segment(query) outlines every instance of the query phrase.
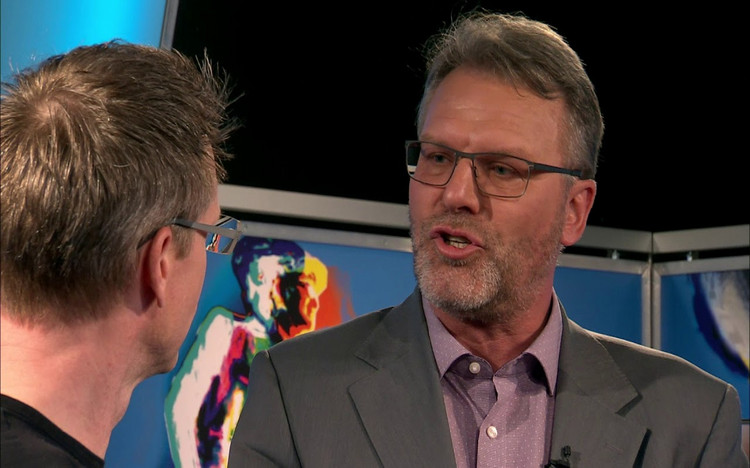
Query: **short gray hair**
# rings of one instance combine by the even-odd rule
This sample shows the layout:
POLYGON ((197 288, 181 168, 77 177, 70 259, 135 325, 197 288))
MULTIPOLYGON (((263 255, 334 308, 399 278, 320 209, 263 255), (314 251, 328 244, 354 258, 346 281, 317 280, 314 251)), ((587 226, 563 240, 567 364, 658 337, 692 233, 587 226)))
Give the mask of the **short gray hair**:
POLYGON ((544 99, 564 98, 569 117, 566 122, 568 151, 566 157, 573 166, 582 170, 585 178, 592 178, 596 175, 597 162, 603 136, 604 125, 597 96, 590 80, 578 55, 551 26, 528 18, 522 15, 502 14, 476 10, 465 13, 447 30, 430 39, 426 55, 428 68, 423 96, 418 109, 417 126, 420 132, 424 124, 425 112, 439 84, 454 69, 464 65, 490 73, 516 86, 527 88, 544 99))

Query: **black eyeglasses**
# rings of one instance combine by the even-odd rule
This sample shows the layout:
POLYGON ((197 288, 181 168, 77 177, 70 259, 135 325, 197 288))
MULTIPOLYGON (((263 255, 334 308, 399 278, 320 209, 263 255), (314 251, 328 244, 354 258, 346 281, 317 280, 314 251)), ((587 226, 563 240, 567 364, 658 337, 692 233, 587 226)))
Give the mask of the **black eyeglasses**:
POLYGON ((412 179, 424 184, 434 186, 444 186, 448 184, 460 159, 465 158, 471 160, 474 176, 480 191, 489 196, 504 198, 519 198, 525 194, 531 175, 535 172, 553 172, 582 178, 582 171, 569 169, 533 162, 513 156, 497 153, 465 153, 437 143, 408 140, 406 144, 406 156, 407 172, 412 179))
POLYGON ((241 229, 241 222, 229 216, 223 216, 213 225, 202 224, 197 222, 179 218, 173 219, 170 223, 177 225, 206 232, 206 251, 226 255, 232 253, 237 243, 238 239, 242 236, 241 229))

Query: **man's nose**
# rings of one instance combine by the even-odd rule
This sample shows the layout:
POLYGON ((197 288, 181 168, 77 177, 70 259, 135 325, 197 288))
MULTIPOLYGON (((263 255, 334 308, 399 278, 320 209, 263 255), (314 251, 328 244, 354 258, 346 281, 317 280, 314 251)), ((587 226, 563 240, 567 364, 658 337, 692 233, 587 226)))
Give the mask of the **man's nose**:
POLYGON ((445 206, 452 210, 467 209, 472 212, 479 210, 481 193, 476 182, 475 171, 472 160, 465 158, 460 158, 457 162, 450 180, 445 186, 443 195, 445 206))

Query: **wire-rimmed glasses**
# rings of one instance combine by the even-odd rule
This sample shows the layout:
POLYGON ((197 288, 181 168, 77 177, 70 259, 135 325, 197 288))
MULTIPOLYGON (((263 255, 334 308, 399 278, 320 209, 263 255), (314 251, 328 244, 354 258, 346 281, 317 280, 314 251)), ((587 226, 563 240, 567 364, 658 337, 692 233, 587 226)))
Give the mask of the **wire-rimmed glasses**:
POLYGON ((407 140, 406 145, 406 163, 409 176, 420 183, 433 186, 445 186, 450 180, 460 159, 465 157, 471 161, 475 179, 481 192, 489 196, 504 198, 519 198, 525 194, 531 175, 535 172, 553 172, 582 178, 582 171, 558 167, 534 162, 513 156, 497 153, 465 153, 440 144, 425 141, 407 140))
POLYGON ((209 252, 228 255, 232 253, 237 243, 238 239, 242 236, 241 227, 241 222, 234 218, 229 216, 223 216, 214 225, 209 225, 193 221, 180 218, 173 219, 170 223, 181 226, 202 231, 207 233, 205 250, 209 252))

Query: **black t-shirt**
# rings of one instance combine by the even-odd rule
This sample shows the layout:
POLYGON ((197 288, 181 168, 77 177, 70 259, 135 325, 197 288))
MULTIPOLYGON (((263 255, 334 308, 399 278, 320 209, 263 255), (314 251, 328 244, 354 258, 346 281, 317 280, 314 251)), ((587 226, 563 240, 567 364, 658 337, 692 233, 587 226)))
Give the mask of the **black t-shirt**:
POLYGON ((0 444, 2 448, 0 452, 0 467, 6 468, 31 466, 49 468, 56 467, 91 467, 102 468, 105 461, 96 455, 75 439, 66 433, 35 409, 17 400, 6 395, 0 395, 0 444))

